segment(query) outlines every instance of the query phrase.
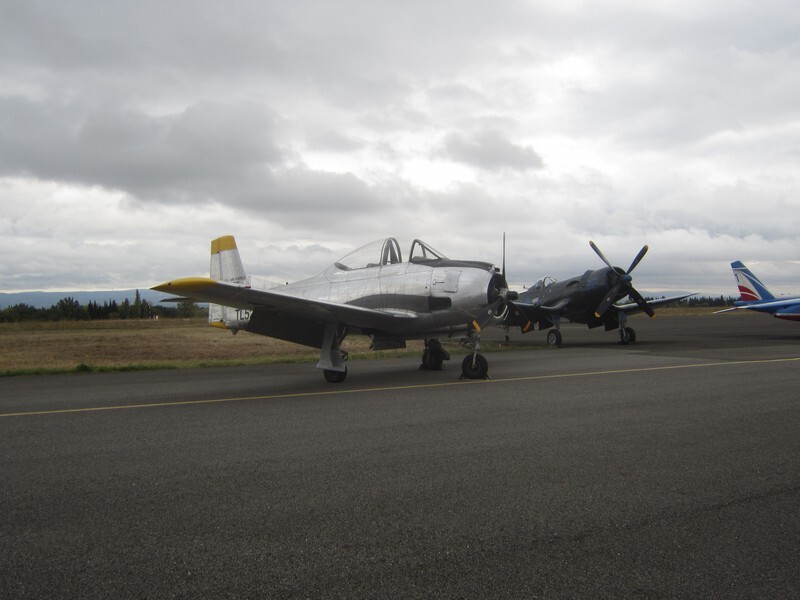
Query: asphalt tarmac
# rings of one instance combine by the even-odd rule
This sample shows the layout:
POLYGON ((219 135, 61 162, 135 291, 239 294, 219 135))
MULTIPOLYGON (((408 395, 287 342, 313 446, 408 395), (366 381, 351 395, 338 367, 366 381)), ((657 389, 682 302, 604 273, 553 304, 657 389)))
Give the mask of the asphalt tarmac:
POLYGON ((512 334, 509 350, 499 329, 484 336, 492 380, 467 383, 458 379, 460 359, 447 364, 443 372, 419 372, 417 358, 352 361, 344 384, 328 384, 311 364, 125 373, 1 378, 0 387, 0 598, 240 598, 800 598, 800 326, 759 314, 738 314, 631 319, 639 340, 631 346, 618 345, 616 333, 565 325, 562 348, 547 348, 542 333, 512 334))

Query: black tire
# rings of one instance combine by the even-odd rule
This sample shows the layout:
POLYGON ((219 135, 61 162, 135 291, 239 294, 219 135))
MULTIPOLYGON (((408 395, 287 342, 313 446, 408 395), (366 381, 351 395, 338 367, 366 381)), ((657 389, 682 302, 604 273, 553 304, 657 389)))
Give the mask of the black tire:
POLYGON ((436 349, 431 348, 423 350, 422 362, 420 366, 420 370, 435 370, 439 371, 442 370, 442 365, 443 359, 440 353, 436 349))
POLYGON ((344 371, 323 370, 324 378, 330 383, 340 383, 344 381, 347 375, 347 369, 346 366, 344 371))
POLYGON ((450 355, 438 341, 435 339, 428 342, 423 352, 420 370, 428 370, 441 371, 442 369, 443 361, 450 360, 450 355))
POLYGON ((469 354, 464 359, 462 363, 462 372, 464 377, 468 379, 482 379, 486 378, 488 371, 488 360, 480 354, 474 355, 474 362, 473 359, 473 355, 469 354))
POLYGON ((557 329, 550 329, 547 334, 547 341, 548 345, 553 346, 560 346, 562 342, 562 337, 560 331, 557 329))
POLYGON ((625 327, 620 330, 620 339, 622 344, 630 344, 634 343, 636 339, 636 335, 634 329, 629 327, 625 327))

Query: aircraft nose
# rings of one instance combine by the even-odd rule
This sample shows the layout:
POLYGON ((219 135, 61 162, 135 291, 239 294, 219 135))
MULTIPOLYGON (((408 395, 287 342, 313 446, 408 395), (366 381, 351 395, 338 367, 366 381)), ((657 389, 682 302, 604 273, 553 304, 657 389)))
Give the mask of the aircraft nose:
POLYGON ((504 276, 500 273, 494 273, 490 280, 487 291, 487 300, 489 304, 491 304, 498 300, 516 300, 518 297, 518 293, 514 291, 510 291, 504 276))
POLYGON ((502 298, 507 286, 504 277, 499 273, 494 272, 490 279, 487 290, 487 303, 491 304, 502 298))

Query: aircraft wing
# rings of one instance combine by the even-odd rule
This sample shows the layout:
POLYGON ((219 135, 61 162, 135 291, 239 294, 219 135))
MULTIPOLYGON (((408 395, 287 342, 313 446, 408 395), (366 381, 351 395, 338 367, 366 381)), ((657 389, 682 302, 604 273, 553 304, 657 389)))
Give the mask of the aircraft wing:
MULTIPOLYGON (((692 293, 682 295, 652 300, 648 300, 647 304, 652 308, 679 301, 695 294, 693 293, 692 293)), ((628 314, 635 314, 639 312, 643 312, 643 309, 637 303, 626 303, 624 304, 613 304, 614 308, 628 314)))
POLYGON ((761 302, 753 302, 716 311, 715 314, 743 309, 747 309, 775 313, 784 313, 792 315, 800 314, 800 301, 795 297, 790 299, 765 301, 761 302))
POLYGON ((552 320, 553 316, 563 310, 569 303, 569 299, 563 299, 554 305, 548 306, 535 305, 522 302, 510 302, 510 318, 506 320, 506 324, 511 324, 518 325, 521 329, 523 333, 530 331, 537 322, 540 329, 552 326, 552 320))
POLYGON ((207 277, 191 277, 174 280, 154 287, 153 289, 195 301, 206 302, 252 311, 251 326, 248 330, 304 344, 318 347, 326 323, 343 323, 349 327, 365 330, 376 329, 393 333, 402 322, 404 327, 417 316, 412 312, 384 311, 351 305, 314 300, 267 290, 259 290, 217 281, 207 277))

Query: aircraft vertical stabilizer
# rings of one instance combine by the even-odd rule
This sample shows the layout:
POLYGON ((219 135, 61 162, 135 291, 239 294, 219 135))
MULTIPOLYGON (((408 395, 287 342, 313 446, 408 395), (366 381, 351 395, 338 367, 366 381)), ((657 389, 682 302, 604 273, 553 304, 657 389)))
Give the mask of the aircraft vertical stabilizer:
POLYGON ((775 299, 775 297, 753 273, 740 261, 735 261, 730 264, 737 283, 741 301, 746 302, 769 300, 775 299))
POLYGON ((716 312, 721 313, 744 309, 767 313, 778 319, 800 322, 800 296, 787 296, 775 297, 753 273, 740 261, 734 261, 731 265, 737 284, 741 299, 734 302, 734 306, 716 312))
MULTIPOLYGON (((211 245, 210 268, 210 277, 216 281, 245 286, 247 285, 247 279, 234 236, 228 235, 212 240, 211 245)), ((234 333, 243 325, 241 311, 212 303, 209 306, 209 323, 215 326, 230 328, 234 333)))
POLYGON ((233 236, 228 235, 214 239, 211 244, 210 277, 215 280, 223 282, 238 284, 244 284, 246 277, 244 269, 235 240, 233 236))

